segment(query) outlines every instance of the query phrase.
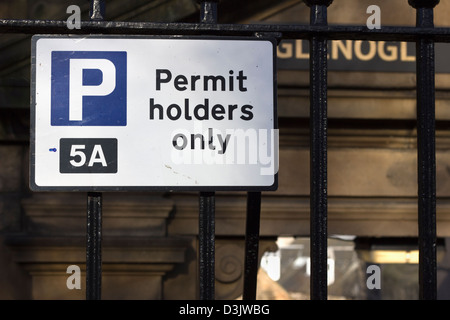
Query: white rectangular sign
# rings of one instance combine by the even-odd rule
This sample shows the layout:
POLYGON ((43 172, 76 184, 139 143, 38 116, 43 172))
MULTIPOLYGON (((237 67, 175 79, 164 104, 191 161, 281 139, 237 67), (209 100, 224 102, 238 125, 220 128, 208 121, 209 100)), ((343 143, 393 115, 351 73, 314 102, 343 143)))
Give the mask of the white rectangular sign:
POLYGON ((30 187, 36 191, 65 190, 69 191, 150 190, 275 190, 277 186, 278 154, 278 137, 276 103, 275 41, 271 39, 253 38, 174 37, 56 36, 34 36, 32 40, 31 165, 30 187))

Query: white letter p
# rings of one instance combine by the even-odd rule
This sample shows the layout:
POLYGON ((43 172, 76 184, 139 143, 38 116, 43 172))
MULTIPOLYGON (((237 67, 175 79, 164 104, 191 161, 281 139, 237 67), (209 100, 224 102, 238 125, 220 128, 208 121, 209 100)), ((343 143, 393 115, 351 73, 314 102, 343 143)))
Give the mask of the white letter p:
POLYGON ((106 96, 114 91, 116 84, 116 69, 114 65, 110 60, 104 59, 70 59, 69 98, 69 121, 83 121, 83 111, 82 113, 83 105, 83 96, 106 96), (87 69, 96 69, 102 71, 102 82, 97 85, 83 85, 83 70, 87 69))

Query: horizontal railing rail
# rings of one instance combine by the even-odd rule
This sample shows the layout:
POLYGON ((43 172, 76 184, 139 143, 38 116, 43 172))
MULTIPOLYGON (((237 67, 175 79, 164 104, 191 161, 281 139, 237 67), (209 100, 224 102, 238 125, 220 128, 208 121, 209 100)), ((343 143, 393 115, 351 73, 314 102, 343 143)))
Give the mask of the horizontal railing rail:
POLYGON ((424 28, 404 26, 384 26, 380 29, 369 29, 365 26, 334 25, 322 26, 274 24, 216 24, 188 23, 132 22, 108 21, 81 21, 81 29, 67 29, 67 21, 51 20, 22 20, 0 19, 0 33, 12 33, 35 34, 39 33, 54 34, 86 34, 93 33, 131 35, 210 35, 233 36, 252 36, 256 33, 279 33, 283 39, 292 39, 307 38, 317 35, 325 36, 331 40, 413 41, 425 37, 436 42, 450 43, 450 28, 424 28))

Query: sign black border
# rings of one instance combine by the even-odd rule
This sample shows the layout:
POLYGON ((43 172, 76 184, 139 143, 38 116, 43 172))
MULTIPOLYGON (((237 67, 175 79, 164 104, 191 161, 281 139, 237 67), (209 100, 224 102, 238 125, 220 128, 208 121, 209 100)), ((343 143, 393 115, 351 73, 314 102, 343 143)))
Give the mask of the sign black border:
POLYGON ((83 192, 112 192, 119 191, 123 192, 130 191, 161 191, 165 192, 170 191, 250 191, 254 192, 261 191, 274 191, 278 189, 278 171, 279 151, 277 150, 276 159, 276 171, 274 175, 274 184, 267 186, 216 186, 212 185, 208 186, 109 186, 40 186, 35 183, 35 132, 36 112, 35 108, 36 102, 35 98, 36 92, 36 44, 39 39, 46 38, 81 38, 102 39, 106 38, 121 39, 128 39, 132 38, 141 39, 174 39, 209 40, 221 40, 226 41, 230 40, 261 41, 268 41, 272 43, 273 71, 273 113, 273 128, 278 131, 277 98, 277 42, 275 38, 262 36, 258 37, 214 36, 182 36, 178 35, 168 36, 151 36, 129 35, 125 36, 119 35, 33 35, 31 41, 31 64, 30 103, 30 171, 29 187, 33 191, 60 191, 83 192))

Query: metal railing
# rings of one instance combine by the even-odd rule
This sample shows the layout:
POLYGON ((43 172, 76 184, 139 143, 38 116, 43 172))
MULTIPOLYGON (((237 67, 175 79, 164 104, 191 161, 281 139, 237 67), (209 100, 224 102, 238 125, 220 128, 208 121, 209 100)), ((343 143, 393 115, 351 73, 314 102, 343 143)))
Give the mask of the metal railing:
MULTIPOLYGON (((235 24, 217 24, 218 0, 201 2, 200 23, 168 23, 104 21, 105 0, 91 0, 91 21, 81 21, 81 29, 68 30, 65 21, 19 20, 0 19, 0 33, 90 34, 94 33, 130 35, 186 35, 251 36, 268 33, 278 39, 310 39, 310 160, 311 165, 310 198, 311 280, 310 289, 311 299, 327 299, 327 41, 343 39, 400 41, 416 42, 417 58, 417 121, 418 186, 419 290, 421 299, 437 299, 436 236, 436 176, 435 153, 435 95, 434 42, 450 42, 450 28, 434 28, 433 11, 439 0, 408 0, 409 4, 417 10, 417 23, 415 27, 400 27, 384 26, 380 29, 370 29, 365 26, 330 26, 327 22, 327 8, 334 0, 303 0, 310 8, 311 17, 309 25, 235 24)), ((214 299, 214 226, 215 192, 199 192, 199 233, 200 299, 214 299)), ((102 193, 88 193, 87 226, 87 299, 101 299, 101 217, 102 193)), ((261 192, 248 192, 245 264, 243 298, 249 300, 256 298, 256 286, 261 198, 261 192)))

